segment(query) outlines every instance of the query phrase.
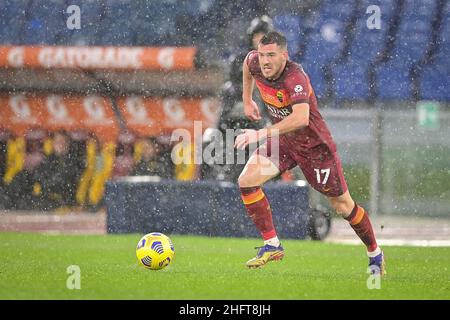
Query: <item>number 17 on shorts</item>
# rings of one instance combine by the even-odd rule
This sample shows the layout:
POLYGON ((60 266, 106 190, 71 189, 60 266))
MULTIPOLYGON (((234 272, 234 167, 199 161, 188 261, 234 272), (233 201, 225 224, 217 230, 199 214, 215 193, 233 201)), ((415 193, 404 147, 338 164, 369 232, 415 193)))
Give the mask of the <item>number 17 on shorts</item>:
POLYGON ((319 169, 315 168, 314 170, 316 174, 317 183, 320 184, 324 185, 327 183, 330 173, 330 168, 323 169, 319 169))

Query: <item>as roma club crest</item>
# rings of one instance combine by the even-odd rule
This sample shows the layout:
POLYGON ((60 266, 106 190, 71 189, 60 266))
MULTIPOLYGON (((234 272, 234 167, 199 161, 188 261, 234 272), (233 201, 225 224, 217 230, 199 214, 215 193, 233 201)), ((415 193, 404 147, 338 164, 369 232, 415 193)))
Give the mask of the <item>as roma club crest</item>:
POLYGON ((283 101, 283 93, 280 91, 278 91, 276 95, 280 103, 284 102, 283 101))

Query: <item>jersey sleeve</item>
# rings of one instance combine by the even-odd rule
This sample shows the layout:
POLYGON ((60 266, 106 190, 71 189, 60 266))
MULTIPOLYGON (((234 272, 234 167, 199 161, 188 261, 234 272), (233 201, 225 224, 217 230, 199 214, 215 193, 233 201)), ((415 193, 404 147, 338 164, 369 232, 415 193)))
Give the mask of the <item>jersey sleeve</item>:
POLYGON ((246 57, 245 60, 249 69, 249 71, 253 76, 254 72, 255 66, 258 67, 259 65, 259 59, 258 54, 256 50, 253 50, 249 52, 246 57))
POLYGON ((285 85, 292 105, 303 103, 309 103, 310 97, 312 93, 312 89, 308 77, 301 69, 297 69, 290 74, 286 79, 285 85))

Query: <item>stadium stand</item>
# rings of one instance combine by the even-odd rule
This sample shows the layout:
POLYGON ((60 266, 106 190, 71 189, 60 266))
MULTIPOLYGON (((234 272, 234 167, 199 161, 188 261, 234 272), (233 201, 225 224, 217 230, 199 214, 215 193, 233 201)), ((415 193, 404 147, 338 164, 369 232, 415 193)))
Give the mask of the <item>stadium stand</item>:
MULTIPOLYGON (((105 17, 105 3, 102 1, 91 1, 75 0, 70 2, 71 5, 77 5, 82 13, 81 25, 81 29, 72 29, 64 28, 63 35, 65 42, 60 44, 71 45, 98 45, 99 43, 98 39, 102 36, 101 31, 104 31, 104 25, 103 21, 105 17)), ((69 14, 65 14, 65 18, 69 18, 69 14)))
POLYGON ((301 49, 301 43, 305 41, 305 34, 302 27, 301 17, 297 15, 288 13, 286 14, 282 14, 275 16, 273 20, 274 28, 284 33, 289 43, 288 48, 291 56, 296 56, 301 49))
POLYGON ((317 96, 321 98, 328 94, 329 78, 327 83, 325 68, 341 55, 344 45, 346 37, 346 29, 354 10, 354 5, 355 1, 350 0, 344 1, 328 1, 323 3, 320 9, 318 17, 316 18, 309 36, 309 40, 306 46, 306 50, 303 56, 298 58, 305 70, 309 75, 317 96))
POLYGON ((412 90, 411 67, 421 59, 424 54, 432 34, 432 21, 437 9, 437 1, 431 0, 422 1, 410 0, 405 0, 398 31, 396 36, 395 47, 389 60, 377 67, 378 89, 379 98, 383 99, 398 100, 406 100, 412 97, 412 90))
POLYGON ((24 22, 27 21, 27 14, 28 10, 26 5, 29 1, 21 0, 22 1, 5 0, 2 4, 2 11, 0 21, 0 43, 5 44, 21 44, 22 42, 20 36, 22 32, 24 22))
POLYGON ((66 27, 66 23, 64 14, 66 7, 65 3, 62 1, 55 0, 45 2, 33 1, 28 5, 27 12, 27 19, 24 25, 22 36, 22 42, 28 45, 48 45, 61 43, 61 39, 63 32, 66 27))
POLYGON ((353 40, 349 47, 349 51, 344 62, 336 64, 333 68, 333 75, 336 79, 335 96, 338 99, 368 99, 370 90, 369 86, 368 71, 371 64, 378 59, 381 59, 387 39, 388 33, 388 27, 392 22, 396 5, 395 1, 383 0, 378 1, 366 0, 363 3, 362 8, 367 8, 371 5, 375 5, 379 6, 382 13, 381 29, 369 29, 367 26, 367 20, 368 16, 365 10, 360 10, 354 31, 355 35, 353 40))
POLYGON ((450 101, 450 94, 449 90, 450 86, 450 66, 448 61, 450 54, 450 2, 446 1, 441 1, 445 4, 439 12, 443 15, 442 16, 436 32, 437 34, 436 41, 433 41, 436 45, 433 52, 424 63, 418 76, 420 77, 420 94, 419 98, 429 100, 450 101))

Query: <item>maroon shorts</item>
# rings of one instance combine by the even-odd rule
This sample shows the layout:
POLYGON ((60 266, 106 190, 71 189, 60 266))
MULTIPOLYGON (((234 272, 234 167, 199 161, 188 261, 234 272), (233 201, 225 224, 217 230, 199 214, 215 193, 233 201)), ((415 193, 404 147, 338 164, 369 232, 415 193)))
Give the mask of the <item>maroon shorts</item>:
POLYGON ((278 168, 281 173, 285 171, 293 168, 298 165, 301 169, 308 183, 316 190, 329 197, 336 197, 345 193, 348 189, 344 176, 341 162, 337 153, 330 150, 327 145, 323 144, 309 150, 300 152, 295 147, 291 145, 288 139, 281 135, 278 142, 271 143, 270 137, 266 144, 259 147, 255 152, 270 159, 278 168), (272 149, 278 147, 278 153, 272 149))

